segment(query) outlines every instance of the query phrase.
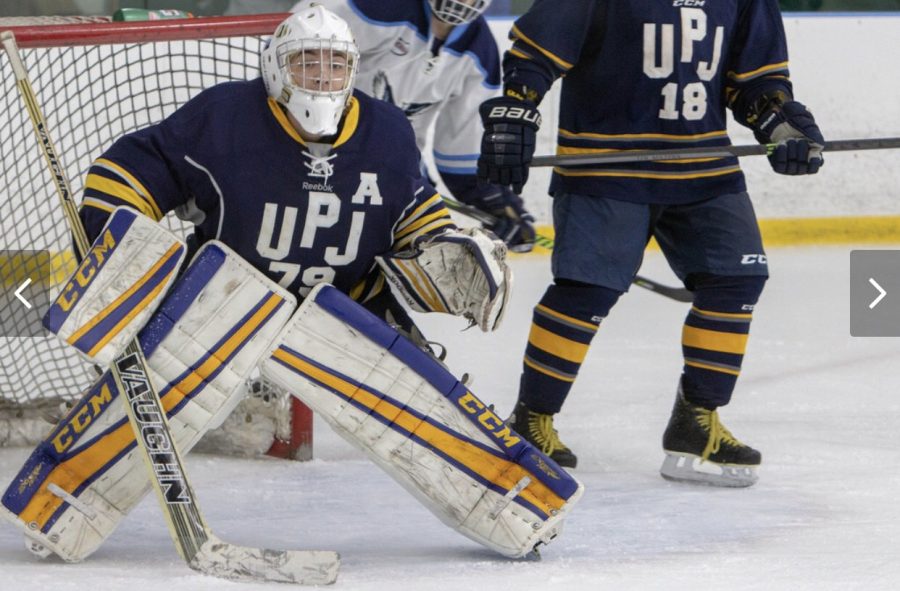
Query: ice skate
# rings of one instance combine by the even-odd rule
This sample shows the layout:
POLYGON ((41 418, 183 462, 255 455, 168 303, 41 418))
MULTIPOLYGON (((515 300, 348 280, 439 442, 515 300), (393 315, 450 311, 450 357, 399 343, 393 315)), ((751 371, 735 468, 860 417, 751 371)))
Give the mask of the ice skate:
POLYGON ((557 432, 553 425, 553 415, 535 412, 531 410, 521 402, 518 402, 508 422, 511 427, 519 434, 564 468, 575 468, 577 464, 577 458, 567 446, 560 440, 557 432))
POLYGON ((667 427, 663 437, 663 447, 666 457, 660 470, 662 476, 669 480, 690 482, 725 487, 749 487, 758 480, 757 469, 761 462, 760 452, 738 441, 720 421, 717 412, 687 402, 679 386, 677 398, 667 427))

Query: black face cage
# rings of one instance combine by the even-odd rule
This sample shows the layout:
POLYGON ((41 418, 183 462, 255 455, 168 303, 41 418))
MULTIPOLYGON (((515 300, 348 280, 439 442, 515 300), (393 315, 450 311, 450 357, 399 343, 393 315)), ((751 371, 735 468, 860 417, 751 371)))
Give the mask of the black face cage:
POLYGON ((486 10, 490 0, 429 0, 430 5, 436 17, 442 21, 454 25, 464 24, 474 20, 486 10))

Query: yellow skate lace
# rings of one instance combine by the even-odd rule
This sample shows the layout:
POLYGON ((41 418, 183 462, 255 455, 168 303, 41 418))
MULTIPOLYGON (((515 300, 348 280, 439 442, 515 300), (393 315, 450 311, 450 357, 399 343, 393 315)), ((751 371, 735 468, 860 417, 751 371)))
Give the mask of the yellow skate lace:
POLYGON ((539 445, 542 452, 548 455, 552 454, 555 450, 568 450, 567 446, 561 442, 558 436, 558 432, 553 428, 553 416, 550 414, 545 414, 529 412, 529 419, 528 424, 530 433, 535 441, 539 445))
POLYGON ((698 423, 707 431, 709 435, 707 444, 701 456, 702 461, 708 460, 709 456, 718 452, 723 441, 735 447, 744 447, 744 445, 733 436, 730 432, 720 421, 717 411, 711 411, 701 407, 696 409, 698 423))

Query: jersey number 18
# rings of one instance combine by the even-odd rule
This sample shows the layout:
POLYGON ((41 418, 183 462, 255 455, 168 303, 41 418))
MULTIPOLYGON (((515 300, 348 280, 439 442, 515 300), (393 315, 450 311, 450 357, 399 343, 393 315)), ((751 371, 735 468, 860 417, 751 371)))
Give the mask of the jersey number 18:
MULTIPOLYGON (((664 85, 661 90, 663 105, 659 112, 660 119, 677 120, 680 116, 687 120, 700 120, 705 116, 708 107, 707 92, 704 84, 715 77, 721 58, 724 34, 724 27, 716 26, 715 33, 713 55, 710 61, 698 60, 696 66, 696 73, 701 81, 687 83, 681 88, 677 82, 670 82, 664 85), (682 98, 680 108, 678 102, 679 90, 682 98)), ((644 23, 643 36, 643 71, 649 77, 655 79, 666 79, 674 73, 675 49, 675 24, 644 23), (657 38, 660 38, 659 61, 657 61, 657 38)), ((707 15, 702 9, 681 7, 680 11, 681 21, 681 33, 680 62, 691 64, 694 60, 694 43, 702 41, 707 35, 707 15)))

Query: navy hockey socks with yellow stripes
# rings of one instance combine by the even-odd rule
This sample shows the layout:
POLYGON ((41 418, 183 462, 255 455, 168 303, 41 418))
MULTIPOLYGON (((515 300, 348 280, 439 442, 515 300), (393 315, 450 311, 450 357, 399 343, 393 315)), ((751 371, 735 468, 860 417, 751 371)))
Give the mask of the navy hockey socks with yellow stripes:
POLYGON ((682 384, 685 396, 690 402, 711 409, 728 404, 740 372, 749 334, 753 311, 766 281, 766 276, 706 276, 694 284, 694 302, 685 321, 682 336, 682 346, 684 358, 684 369, 682 384))
POLYGON ((577 458, 566 445, 561 442, 553 425, 552 416, 560 410, 569 392, 601 322, 621 294, 611 289, 562 280, 550 286, 534 310, 533 319, 523 363, 523 372, 520 384, 519 400, 511 418, 513 428, 563 467, 576 467, 577 458))
POLYGON ((728 403, 741 368, 753 310, 764 285, 766 277, 722 277, 710 276, 696 283, 694 304, 686 319, 683 332, 684 370, 670 419, 663 436, 663 447, 666 457, 661 468, 661 475, 668 479, 728 487, 746 487, 756 482, 761 453, 740 441, 721 423, 717 408, 728 403))

